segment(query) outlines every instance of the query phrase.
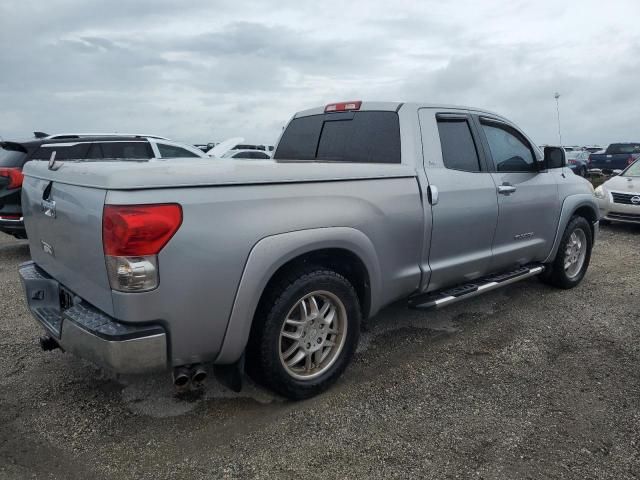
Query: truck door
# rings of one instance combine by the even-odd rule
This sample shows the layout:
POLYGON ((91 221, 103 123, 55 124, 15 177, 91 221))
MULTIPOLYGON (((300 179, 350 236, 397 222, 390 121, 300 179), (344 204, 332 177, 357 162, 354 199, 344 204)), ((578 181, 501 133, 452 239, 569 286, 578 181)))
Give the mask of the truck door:
POLYGON ((534 149, 526 137, 513 126, 495 118, 479 116, 474 119, 482 135, 482 143, 487 158, 491 159, 492 175, 495 181, 499 213, 493 248, 491 271, 498 271, 536 261, 542 261, 550 251, 555 235, 561 206, 559 200, 558 187, 553 171, 542 171, 534 149))
POLYGON ((419 111, 425 173, 428 180, 427 195, 431 204, 432 227, 429 251, 425 252, 431 272, 429 283, 426 290, 431 291, 455 284, 473 280, 488 273, 490 266, 492 243, 497 223, 498 211, 495 185, 485 159, 479 140, 479 134, 470 115, 465 111, 457 109, 454 113, 425 108, 419 111))

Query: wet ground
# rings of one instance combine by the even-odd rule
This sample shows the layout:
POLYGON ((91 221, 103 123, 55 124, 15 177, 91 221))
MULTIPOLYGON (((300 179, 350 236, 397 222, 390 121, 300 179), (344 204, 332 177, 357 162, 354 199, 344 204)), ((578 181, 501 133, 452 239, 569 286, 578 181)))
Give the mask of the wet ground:
POLYGON ((594 478, 629 479, 640 477, 640 226, 604 226, 586 279, 573 291, 553 290, 533 278, 437 312, 408 311, 401 303, 388 308, 369 323, 353 365, 330 391, 306 402, 289 402, 251 384, 238 395, 210 380, 205 390, 177 399, 168 375, 138 378, 114 378, 65 353, 40 351, 36 341, 41 332, 26 310, 16 268, 30 257, 25 243, 0 235, 0 478, 117 478, 483 478, 487 479, 594 478))

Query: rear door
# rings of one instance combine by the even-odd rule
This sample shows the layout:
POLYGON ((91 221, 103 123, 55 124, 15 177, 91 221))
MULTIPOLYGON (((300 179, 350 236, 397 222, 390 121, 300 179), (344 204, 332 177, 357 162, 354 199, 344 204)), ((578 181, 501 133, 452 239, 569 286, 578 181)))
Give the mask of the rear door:
POLYGON ((497 223, 498 213, 495 184, 487 165, 479 141, 478 133, 470 115, 463 111, 448 112, 431 109, 420 109, 419 113, 425 170, 429 185, 427 192, 431 202, 432 229, 428 261, 431 272, 428 291, 479 278, 489 272, 493 239, 497 223))
POLYGON ((475 118, 482 135, 482 142, 487 158, 491 159, 492 173, 496 187, 498 202, 498 220, 493 247, 491 271, 498 271, 536 261, 542 261, 551 249, 556 232, 561 207, 556 179, 554 171, 540 171, 540 166, 534 149, 528 139, 514 126, 496 118, 481 116, 475 118))

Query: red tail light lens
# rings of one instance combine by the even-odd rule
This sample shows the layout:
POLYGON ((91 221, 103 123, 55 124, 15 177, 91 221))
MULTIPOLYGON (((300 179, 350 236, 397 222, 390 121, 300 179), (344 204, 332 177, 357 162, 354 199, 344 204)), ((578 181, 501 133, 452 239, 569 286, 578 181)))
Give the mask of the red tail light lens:
POLYGON ((635 157, 632 155, 630 155, 627 161, 627 165, 631 165, 635 161, 635 157))
POLYGON ((0 177, 5 177, 9 179, 9 183, 6 188, 9 189, 13 189, 20 188, 22 185, 24 176, 22 172, 19 168, 0 168, 0 177))
POLYGON ((161 251, 179 228, 182 222, 182 210, 179 204, 155 204, 151 205, 106 205, 103 214, 103 244, 105 256, 139 256, 154 255, 161 251))
POLYGON ((353 111, 358 110, 361 108, 362 101, 350 101, 348 102, 344 102, 329 104, 325 107, 325 112, 353 111))

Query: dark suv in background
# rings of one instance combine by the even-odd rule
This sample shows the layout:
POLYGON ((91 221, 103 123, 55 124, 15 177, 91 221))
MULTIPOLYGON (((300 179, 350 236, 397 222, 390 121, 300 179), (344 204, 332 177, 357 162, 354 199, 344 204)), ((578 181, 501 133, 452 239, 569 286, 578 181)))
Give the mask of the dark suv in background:
POLYGON ((23 222, 21 204, 22 168, 28 160, 49 160, 53 151, 56 151, 56 160, 89 160, 112 159, 145 160, 156 158, 179 158, 196 157, 209 158, 201 151, 195 147, 174 142, 164 138, 149 135, 65 134, 49 136, 23 141, 0 141, 0 231, 21 238, 27 238, 23 222))

